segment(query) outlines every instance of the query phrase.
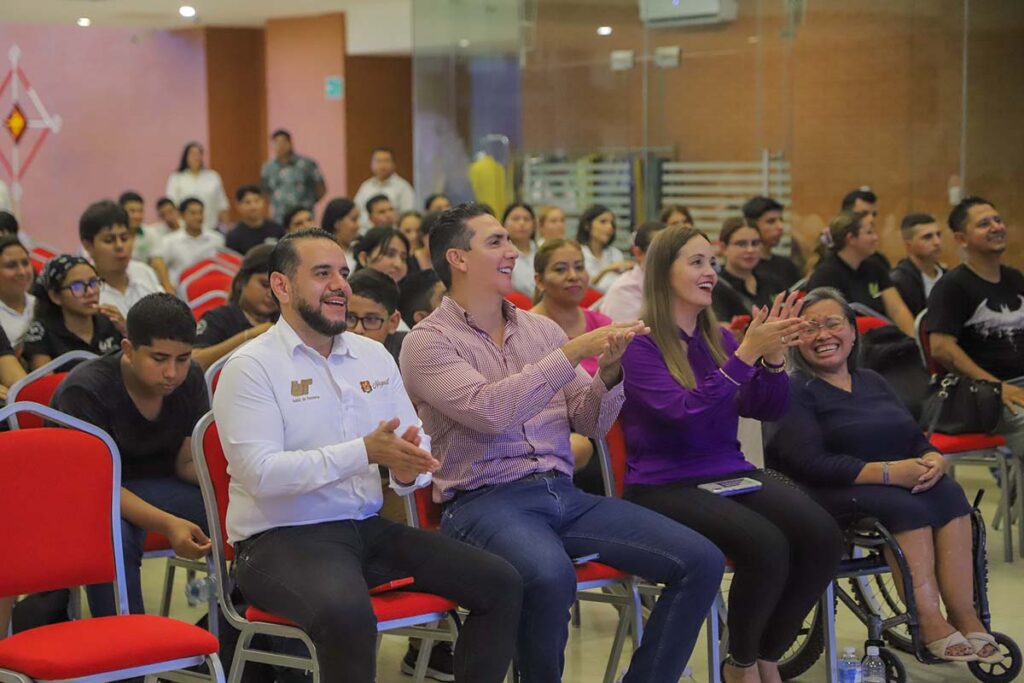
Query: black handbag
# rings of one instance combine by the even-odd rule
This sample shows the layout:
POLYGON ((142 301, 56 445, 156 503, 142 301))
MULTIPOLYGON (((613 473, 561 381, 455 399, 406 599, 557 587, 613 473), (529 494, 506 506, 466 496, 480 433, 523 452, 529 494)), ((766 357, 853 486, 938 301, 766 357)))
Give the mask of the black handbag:
POLYGON ((984 380, 973 380, 953 373, 942 376, 934 375, 922 411, 921 425, 929 436, 935 432, 946 434, 983 433, 994 433, 1004 413, 1001 392, 1001 383, 984 380))

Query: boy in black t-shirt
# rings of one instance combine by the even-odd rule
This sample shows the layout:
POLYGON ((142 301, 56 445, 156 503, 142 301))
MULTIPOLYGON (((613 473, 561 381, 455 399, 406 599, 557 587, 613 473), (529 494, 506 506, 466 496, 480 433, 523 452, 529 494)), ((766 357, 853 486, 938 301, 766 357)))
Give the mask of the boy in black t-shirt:
POLYGON ((272 220, 266 219, 266 203, 261 188, 255 185, 243 185, 236 192, 237 205, 241 220, 226 236, 226 246, 242 255, 247 254, 250 249, 263 243, 275 244, 285 233, 284 227, 272 220))
POLYGON ((945 274, 935 285, 929 297, 926 323, 934 358, 950 371, 972 378, 1002 382, 1002 399, 1006 409, 998 431, 1006 437, 1009 448, 1019 457, 1024 456, 1024 364, 1024 273, 1000 263, 1007 246, 1007 227, 992 203, 979 197, 964 198, 951 212, 948 221, 956 242, 966 252, 965 262, 945 274))
MULTIPOLYGON (((127 338, 121 342, 122 351, 84 363, 73 370, 57 389, 50 405, 105 430, 118 446, 122 464, 121 513, 125 576, 130 612, 144 613, 140 577, 140 568, 146 532, 151 531, 166 535, 177 555, 193 559, 205 556, 211 548, 206 532, 204 507, 195 472, 190 445, 192 429, 210 407, 202 372, 190 359, 195 336, 195 322, 187 305, 172 295, 160 293, 145 296, 130 309, 127 318, 127 338)), ((112 584, 87 586, 90 608, 94 617, 115 614, 112 584)))

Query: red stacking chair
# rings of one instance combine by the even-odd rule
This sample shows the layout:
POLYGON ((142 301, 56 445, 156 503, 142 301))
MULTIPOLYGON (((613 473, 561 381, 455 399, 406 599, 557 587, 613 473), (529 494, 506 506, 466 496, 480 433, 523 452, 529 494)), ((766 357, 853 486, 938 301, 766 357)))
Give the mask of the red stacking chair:
MULTIPOLYGON (((998 469, 1002 486, 997 511, 993 524, 997 530, 1001 524, 1004 538, 1004 561, 1013 562, 1013 547, 1012 521, 1015 516, 1019 525, 1018 547, 1024 552, 1024 501, 1021 494, 1024 490, 1024 467, 1007 447, 1003 436, 977 433, 956 435, 933 433, 929 438, 933 446, 946 456, 948 472, 952 477, 955 473, 955 468, 962 465, 974 465, 998 469), (1016 500, 1016 516, 1011 512, 1011 492, 1014 487, 1018 493, 1016 500)), ((919 349, 927 367, 934 375, 941 375, 946 371, 931 355, 929 336, 925 327, 926 309, 919 313, 915 320, 915 336, 919 349)))
POLYGON ((856 326, 859 335, 862 335, 871 330, 886 326, 892 324, 887 320, 879 317, 858 315, 856 318, 856 326))
MULTIPOLYGON (((588 561, 575 567, 577 582, 578 600, 600 602, 615 605, 619 610, 619 621, 603 681, 609 683, 615 681, 625 639, 632 627, 637 648, 643 635, 643 620, 637 579, 610 566, 596 561, 588 561), (586 591, 607 587, 617 587, 625 590, 625 595, 613 593, 590 593, 586 591)), ((418 489, 411 495, 405 496, 406 513, 409 525, 415 528, 434 530, 439 529, 441 518, 441 507, 432 500, 432 487, 418 489)))
MULTIPOLYGON (((53 395, 60 383, 68 373, 56 371, 69 363, 96 358, 96 354, 82 350, 74 350, 61 355, 28 374, 9 388, 7 402, 12 403, 26 401, 48 406, 53 395)), ((12 413, 8 419, 10 430, 39 428, 43 426, 43 419, 35 414, 22 414, 12 413)))
POLYGON ((580 303, 580 307, 585 308, 589 308, 596 302, 603 297, 603 292, 593 288, 588 288, 583 297, 580 303))
POLYGON ((204 293, 189 302, 194 318, 198 322, 206 312, 227 304, 229 301, 230 295, 228 291, 212 290, 204 293))
POLYGON ((0 681, 86 681, 96 683, 158 674, 206 664, 211 681, 223 683, 223 673, 217 654, 219 641, 209 632, 185 622, 152 615, 129 615, 125 585, 121 540, 120 491, 120 457, 111 437, 93 426, 42 405, 20 401, 0 410, 0 420, 16 412, 27 412, 70 429, 49 427, 0 433, 0 517, 5 543, 18 551, 6 554, 0 569, 0 595, 16 595, 113 581, 117 615, 84 619, 33 628, 0 641, 0 681), (61 538, 75 538, 74 544, 54 543, 61 538))
POLYGON ((181 271, 178 277, 180 282, 184 281, 201 270, 207 269, 208 266, 216 264, 223 268, 226 271, 230 270, 230 266, 226 263, 220 262, 215 258, 207 258, 199 261, 181 271))
POLYGON ((215 258, 220 262, 236 269, 240 266, 243 260, 243 256, 235 251, 225 248, 225 249, 218 251, 215 258))
MULTIPOLYGON (((214 572, 213 588, 227 621, 241 632, 231 668, 232 681, 241 681, 245 663, 251 661, 312 671, 314 682, 320 679, 314 645, 308 635, 289 619, 249 606, 244 616, 238 613, 230 598, 232 582, 226 564, 234 559, 233 550, 223 532, 229 499, 230 476, 213 414, 209 412, 197 424, 192 436, 193 457, 205 504, 212 549, 214 572), (305 644, 310 654, 308 658, 271 652, 253 644, 253 637, 260 634, 296 639, 305 644)), ((370 591, 370 600, 377 619, 379 633, 419 637, 423 639, 414 679, 415 683, 423 683, 433 640, 454 641, 457 635, 451 614, 458 607, 455 602, 432 594, 408 591, 388 590, 381 587, 370 591), (440 621, 448 626, 427 626, 440 621)), ((338 642, 337 647, 345 647, 344 642, 338 642)))
POLYGON ((191 302, 204 293, 211 291, 230 291, 233 278, 236 271, 218 262, 212 262, 204 265, 187 276, 179 278, 178 291, 179 296, 187 302, 191 302))
POLYGON ((510 292, 503 297, 508 301, 512 303, 518 308, 522 310, 530 310, 533 305, 532 299, 527 295, 521 292, 515 291, 510 292))
POLYGON ((41 274, 46 263, 60 252, 53 248, 37 243, 35 243, 28 251, 30 260, 37 275, 41 274))

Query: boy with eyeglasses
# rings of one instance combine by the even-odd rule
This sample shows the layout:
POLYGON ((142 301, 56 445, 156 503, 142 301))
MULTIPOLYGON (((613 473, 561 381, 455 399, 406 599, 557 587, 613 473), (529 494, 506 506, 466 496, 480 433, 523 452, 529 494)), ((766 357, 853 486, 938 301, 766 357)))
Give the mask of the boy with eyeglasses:
POLYGON ((407 333, 397 331, 402 318, 398 308, 400 293, 398 285, 387 275, 368 268, 359 271, 348 279, 353 292, 348 304, 347 323, 350 331, 383 344, 397 362, 403 341, 407 333))

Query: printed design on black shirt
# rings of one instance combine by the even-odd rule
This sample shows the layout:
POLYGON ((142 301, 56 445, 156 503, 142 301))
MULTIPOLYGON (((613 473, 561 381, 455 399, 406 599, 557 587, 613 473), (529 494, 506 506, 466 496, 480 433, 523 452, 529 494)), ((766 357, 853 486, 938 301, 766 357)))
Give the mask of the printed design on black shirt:
POLYGON ((1018 304, 1015 309, 1011 309, 1010 304, 1001 304, 997 310, 988 305, 988 297, 982 301, 975 310, 971 318, 966 321, 965 327, 970 327, 979 337, 986 338, 993 337, 1006 339, 1016 347, 1019 340, 1024 341, 1024 295, 1018 295, 1018 304))
POLYGON ((24 336, 24 341, 29 342, 40 342, 44 337, 46 332, 42 323, 38 321, 33 321, 28 328, 24 336))
POLYGON ((101 354, 106 354, 118 347, 118 341, 113 337, 108 337, 99 342, 98 349, 101 354))
POLYGON ((881 290, 880 286, 878 282, 873 281, 868 283, 868 291, 871 298, 876 299, 881 295, 881 290))
POLYGON ((200 320, 197 324, 196 331, 197 336, 202 335, 206 330, 208 326, 208 322, 205 318, 200 320))

